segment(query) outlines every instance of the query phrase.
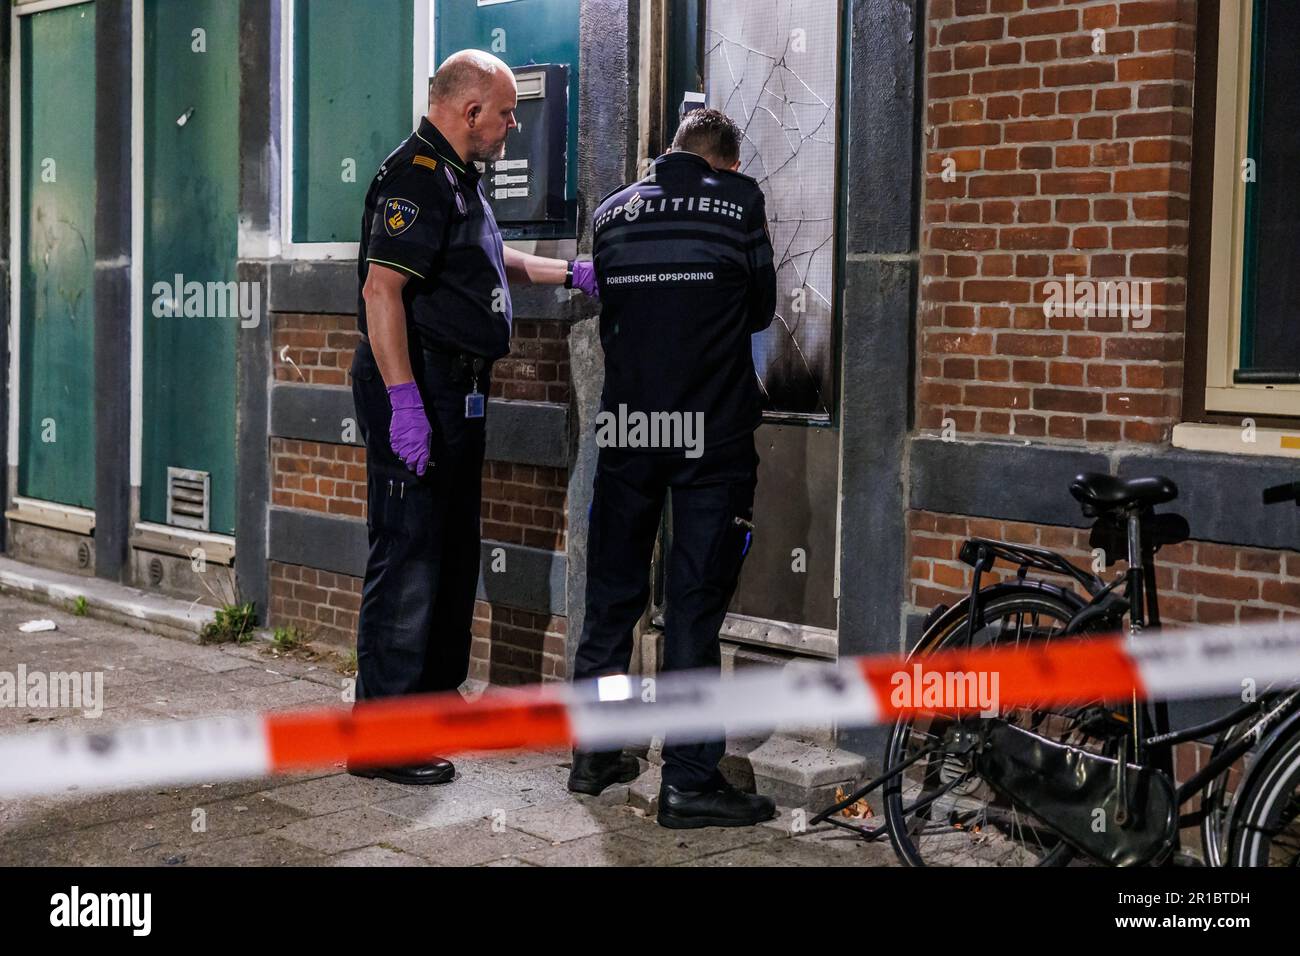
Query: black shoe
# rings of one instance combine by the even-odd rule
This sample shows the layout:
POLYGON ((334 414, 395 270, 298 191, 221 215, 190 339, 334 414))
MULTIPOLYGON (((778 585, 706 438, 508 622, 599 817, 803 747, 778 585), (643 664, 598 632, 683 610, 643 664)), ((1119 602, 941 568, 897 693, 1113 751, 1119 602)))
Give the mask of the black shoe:
POLYGON ((596 752, 586 752, 574 751, 572 767, 567 786, 570 791, 595 796, 613 784, 630 782, 638 777, 641 771, 639 762, 635 756, 624 754, 620 751, 596 752))
POLYGON ((661 826, 673 829, 690 829, 711 826, 730 827, 751 826, 772 819, 776 814, 775 801, 770 797, 745 793, 728 784, 723 784, 714 789, 698 791, 686 791, 664 783, 660 790, 657 822, 661 826))
POLYGON ((379 778, 403 785, 430 785, 450 782, 456 773, 452 763, 442 758, 433 758, 427 762, 416 765, 393 767, 376 767, 372 768, 347 766, 348 773, 355 776, 369 778, 379 778))

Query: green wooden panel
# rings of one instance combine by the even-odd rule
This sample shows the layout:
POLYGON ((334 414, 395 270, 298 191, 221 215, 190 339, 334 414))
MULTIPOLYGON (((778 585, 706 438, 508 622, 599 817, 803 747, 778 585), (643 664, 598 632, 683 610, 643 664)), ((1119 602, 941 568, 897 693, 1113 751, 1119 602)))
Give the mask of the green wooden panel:
POLYGON ((413 0, 368 0, 363 5, 351 0, 295 0, 293 19, 294 82, 293 99, 293 241, 298 242, 358 242, 365 193, 379 164, 412 131, 413 0))
POLYGON ((94 508, 94 444, 93 277, 95 200, 94 5, 89 3, 26 16, 20 21, 21 81, 21 204, 20 405, 19 494, 70 505, 94 508))
POLYGON ((142 482, 140 508, 144 521, 166 522, 166 478, 168 466, 206 471, 211 475, 211 531, 233 535, 235 520, 235 427, 236 336, 242 333, 237 312, 220 299, 203 297, 202 316, 157 316, 157 301, 178 296, 176 275, 188 282, 223 284, 236 281, 239 185, 239 117, 238 4, 224 0, 147 0, 145 7, 145 188, 142 482))
POLYGON ((473 48, 492 52, 513 67, 534 63, 569 64, 569 151, 567 165, 567 199, 577 199, 579 36, 579 0, 513 0, 481 6, 474 0, 435 0, 435 40, 438 63, 460 49, 473 48))

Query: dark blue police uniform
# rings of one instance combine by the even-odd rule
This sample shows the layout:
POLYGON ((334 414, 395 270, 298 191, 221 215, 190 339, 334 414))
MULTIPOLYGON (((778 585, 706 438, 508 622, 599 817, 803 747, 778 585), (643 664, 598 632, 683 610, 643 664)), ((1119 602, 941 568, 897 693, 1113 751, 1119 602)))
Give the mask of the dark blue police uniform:
POLYGON ((369 553, 359 618, 357 700, 457 688, 468 675, 472 617, 480 564, 480 505, 486 400, 492 362, 508 353, 512 317, 501 236, 474 165, 465 163, 428 119, 383 162, 367 193, 358 266, 361 288, 373 263, 409 275, 404 294, 411 365, 432 429, 430 465, 422 479, 409 470, 389 445, 391 403, 368 341, 365 302, 359 297, 359 327, 363 337, 351 367, 354 400, 367 455, 369 553))
MULTIPOLYGON (((718 635, 752 539, 752 511, 758 459, 752 434, 761 421, 761 402, 752 355, 751 335, 770 326, 776 306, 775 271, 762 191, 750 176, 715 170, 699 155, 674 151, 656 160, 653 179, 627 186, 606 197, 595 212, 593 256, 601 294, 601 337, 606 359, 602 412, 702 414, 703 453, 691 458, 679 449, 602 447, 599 453, 588 542, 586 614, 575 664, 575 680, 627 672, 634 628, 649 599, 651 555, 666 495, 671 488, 672 544, 667 565, 664 664, 666 671, 719 665, 718 635)), ((714 786, 725 743, 721 727, 715 740, 700 745, 665 741, 663 782, 689 792, 714 786)))

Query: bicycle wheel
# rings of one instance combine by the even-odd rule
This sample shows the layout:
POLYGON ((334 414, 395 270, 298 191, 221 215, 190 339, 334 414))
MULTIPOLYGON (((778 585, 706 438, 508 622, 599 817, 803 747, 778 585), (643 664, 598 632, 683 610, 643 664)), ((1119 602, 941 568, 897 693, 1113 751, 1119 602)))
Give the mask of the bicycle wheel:
POLYGON ((1237 798, 1239 805, 1233 812, 1229 827, 1230 859, 1233 865, 1256 867, 1271 866, 1300 867, 1300 733, 1295 733, 1269 755, 1237 798))
MULTIPOLYGON (((924 756, 889 781, 884 788, 885 819, 896 854, 907 865, 969 865, 1002 866, 1064 865, 1076 856, 1071 847, 980 779, 969 757, 938 753, 924 756)), ((967 614, 963 605, 956 606, 934 623, 919 642, 913 655, 967 647, 1010 647, 1058 639, 1082 603, 1067 592, 1024 584, 1004 587, 984 604, 983 623, 967 643, 967 614)), ((887 766, 898 766, 940 738, 952 725, 954 717, 923 713, 898 720, 892 730, 886 754, 887 766)), ((1078 730, 1078 710, 1043 708, 1005 711, 1002 718, 1039 734, 1078 746, 1090 743, 1078 730)))

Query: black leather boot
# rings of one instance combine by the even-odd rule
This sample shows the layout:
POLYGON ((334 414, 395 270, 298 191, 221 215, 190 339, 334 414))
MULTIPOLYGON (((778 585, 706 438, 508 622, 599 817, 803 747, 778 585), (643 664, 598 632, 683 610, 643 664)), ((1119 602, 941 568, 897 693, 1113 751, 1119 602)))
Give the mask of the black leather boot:
POLYGON ((347 769, 349 774, 360 777, 384 779, 395 783, 407 785, 430 785, 450 782, 455 774, 454 764, 444 759, 435 757, 422 764, 397 767, 356 767, 349 765, 347 769))
POLYGON ((570 791, 596 796, 611 784, 631 782, 641 773, 640 765, 637 759, 620 751, 592 752, 574 751, 571 771, 567 786, 570 791))
POLYGON ((668 784, 661 785, 659 797, 658 822, 660 826, 673 829, 690 829, 711 826, 730 827, 751 826, 773 818, 776 812, 774 800, 770 797, 745 793, 728 784, 724 783, 712 789, 697 791, 687 791, 668 784))

